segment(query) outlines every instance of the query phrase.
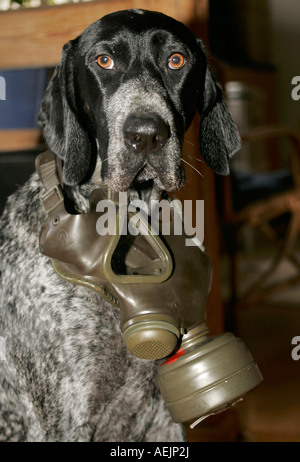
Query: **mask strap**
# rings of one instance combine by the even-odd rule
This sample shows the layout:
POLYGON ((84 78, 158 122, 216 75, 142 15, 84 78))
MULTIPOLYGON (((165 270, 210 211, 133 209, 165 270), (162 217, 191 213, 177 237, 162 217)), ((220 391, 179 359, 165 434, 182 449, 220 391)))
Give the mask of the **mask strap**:
POLYGON ((48 215, 50 213, 64 201, 64 198, 62 192, 62 184, 61 175, 62 169, 61 162, 51 151, 46 151, 38 156, 36 160, 36 170, 43 184, 46 191, 41 198, 42 203, 45 211, 48 215))

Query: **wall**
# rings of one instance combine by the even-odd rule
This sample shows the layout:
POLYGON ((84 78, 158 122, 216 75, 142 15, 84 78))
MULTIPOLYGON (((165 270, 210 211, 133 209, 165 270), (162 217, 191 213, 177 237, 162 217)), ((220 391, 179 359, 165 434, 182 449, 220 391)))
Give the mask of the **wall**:
POLYGON ((268 0, 272 36, 271 37, 271 58, 273 63, 277 68, 277 78, 276 83, 277 93, 275 96, 277 100, 278 114, 278 121, 291 125, 300 131, 300 100, 294 101, 291 96, 292 88, 291 81, 294 76, 300 76, 300 0, 268 0))

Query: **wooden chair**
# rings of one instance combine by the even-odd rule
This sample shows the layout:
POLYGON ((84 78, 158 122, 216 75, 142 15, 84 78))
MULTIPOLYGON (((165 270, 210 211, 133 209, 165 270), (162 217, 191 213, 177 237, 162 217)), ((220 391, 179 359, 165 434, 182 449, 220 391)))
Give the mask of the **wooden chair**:
MULTIPOLYGON (((290 150, 290 180, 285 170, 280 170, 279 174, 274 168, 268 174, 253 172, 248 174, 254 178, 258 175, 262 175, 261 179, 265 181, 277 175, 274 182, 274 191, 265 189, 263 197, 241 206, 234 205, 234 194, 244 194, 234 183, 234 169, 232 177, 224 178, 222 186, 222 207, 225 242, 230 262, 230 281, 231 293, 230 298, 231 316, 235 317, 237 308, 242 304, 248 306, 252 303, 256 303, 263 300, 279 291, 287 288, 300 281, 300 262, 295 253, 295 247, 300 230, 300 138, 297 132, 292 128, 278 125, 266 125, 240 132, 244 144, 271 140, 274 149, 274 141, 287 140, 290 150), (238 252, 241 233, 244 228, 257 229, 274 245, 267 268, 256 276, 256 280, 246 287, 241 292, 240 285, 240 272, 238 264, 238 252), (289 260, 297 271, 296 275, 272 284, 269 280, 279 266, 285 259, 289 260), (290 217, 284 228, 276 226, 280 217, 290 217), (284 180, 278 189, 277 179, 284 180)), ((276 164, 274 155, 269 153, 270 159, 276 164)), ((288 154, 286 150, 284 154, 286 159, 288 154)), ((252 193, 258 192, 253 189, 252 193)))

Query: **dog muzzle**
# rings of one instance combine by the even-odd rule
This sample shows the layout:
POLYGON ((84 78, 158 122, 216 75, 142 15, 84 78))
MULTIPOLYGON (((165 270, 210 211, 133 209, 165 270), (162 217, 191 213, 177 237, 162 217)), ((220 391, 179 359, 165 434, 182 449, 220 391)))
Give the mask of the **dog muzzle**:
POLYGON ((174 231, 174 224, 178 218, 176 209, 169 207, 169 218, 170 232, 166 235, 152 233, 148 217, 138 213, 139 233, 135 236, 126 232, 128 223, 135 213, 129 211, 127 202, 120 203, 118 194, 111 192, 104 186, 93 190, 90 197, 90 209, 88 213, 69 214, 66 210, 61 189, 56 157, 47 152, 37 158, 37 170, 46 189, 42 201, 48 217, 42 228, 40 238, 40 252, 51 258, 54 269, 65 280, 94 290, 107 300, 120 308, 121 330, 125 344, 132 355, 148 360, 167 359, 158 366, 157 383, 175 422, 184 422, 197 419, 196 423, 207 416, 230 407, 261 382, 262 375, 243 341, 229 333, 210 338, 205 321, 205 309, 211 283, 211 266, 209 258, 200 245, 185 246, 185 234, 177 235, 174 231), (114 233, 99 235, 98 227, 104 212, 99 210, 98 204, 108 199, 114 204, 116 212, 114 233))

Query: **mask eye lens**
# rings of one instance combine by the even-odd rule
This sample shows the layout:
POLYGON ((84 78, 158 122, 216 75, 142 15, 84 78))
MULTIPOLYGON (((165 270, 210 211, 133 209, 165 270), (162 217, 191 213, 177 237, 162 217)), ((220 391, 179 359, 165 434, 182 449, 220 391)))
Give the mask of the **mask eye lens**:
POLYGON ((175 53, 171 55, 168 61, 168 65, 170 69, 172 69, 176 70, 181 68, 185 65, 186 61, 183 55, 179 53, 175 53))
POLYGON ((100 67, 104 69, 111 69, 114 67, 114 63, 112 59, 107 55, 101 55, 97 58, 97 62, 100 67))

